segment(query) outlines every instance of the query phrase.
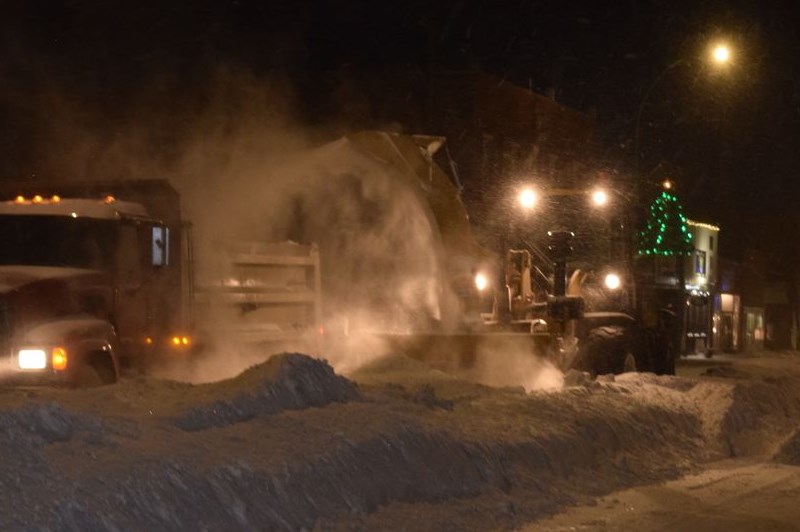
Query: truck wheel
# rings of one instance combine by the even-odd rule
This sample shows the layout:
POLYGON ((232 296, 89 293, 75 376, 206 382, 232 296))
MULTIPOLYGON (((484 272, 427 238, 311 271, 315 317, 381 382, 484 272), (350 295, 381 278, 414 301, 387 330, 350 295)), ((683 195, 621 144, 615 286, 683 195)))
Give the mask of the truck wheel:
POLYGON ((101 386, 105 384, 103 378, 96 368, 88 364, 82 364, 76 373, 74 386, 77 388, 92 388, 101 386))
POLYGON ((87 388, 96 387, 116 382, 116 374, 113 362, 105 352, 98 352, 96 353, 91 353, 83 362, 77 370, 75 381, 75 386, 79 388, 87 388))
POLYGON ((617 326, 603 326, 595 328, 590 331, 580 347, 576 365, 577 369, 588 372, 593 376, 611 373, 622 373, 627 365, 633 364, 634 371, 636 365, 635 360, 631 354, 627 351, 625 343, 625 329, 617 326))

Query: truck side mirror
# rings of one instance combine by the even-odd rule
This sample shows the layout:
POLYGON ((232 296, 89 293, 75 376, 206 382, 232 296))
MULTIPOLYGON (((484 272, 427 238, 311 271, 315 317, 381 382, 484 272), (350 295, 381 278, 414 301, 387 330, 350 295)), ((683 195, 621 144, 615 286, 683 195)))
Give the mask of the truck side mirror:
POLYGON ((152 226, 151 250, 152 264, 155 267, 161 267, 169 265, 169 228, 161 226, 152 226))

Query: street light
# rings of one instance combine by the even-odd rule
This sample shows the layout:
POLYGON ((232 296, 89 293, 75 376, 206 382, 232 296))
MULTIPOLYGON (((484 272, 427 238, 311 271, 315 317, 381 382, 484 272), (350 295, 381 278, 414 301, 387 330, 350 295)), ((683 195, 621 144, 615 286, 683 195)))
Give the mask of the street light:
MULTIPOLYGON (((681 58, 669 64, 664 70, 662 70, 656 77, 646 90, 638 106, 635 123, 634 143, 635 157, 635 172, 638 178, 640 171, 640 129, 642 113, 650 95, 654 89, 665 78, 666 74, 679 66, 688 64, 690 62, 685 58, 681 58)), ((733 57, 733 53, 730 47, 723 43, 719 43, 711 47, 711 63, 720 68, 730 63, 733 57)))
POLYGON ((718 64, 725 64, 729 62, 731 57, 731 53, 730 49, 727 45, 723 44, 717 44, 712 51, 712 57, 714 61, 718 64))

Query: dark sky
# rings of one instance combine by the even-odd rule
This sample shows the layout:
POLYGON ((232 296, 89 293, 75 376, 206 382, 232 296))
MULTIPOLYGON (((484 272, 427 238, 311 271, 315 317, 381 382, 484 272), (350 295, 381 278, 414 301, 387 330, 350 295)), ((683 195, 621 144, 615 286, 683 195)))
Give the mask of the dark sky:
POLYGON ((63 132, 78 127, 111 137, 151 120, 159 146, 169 145, 170 130, 208 101, 211 81, 221 67, 246 72, 254 79, 280 79, 293 89, 295 102, 317 98, 315 79, 344 66, 359 69, 457 69, 477 67, 543 93, 552 88, 558 101, 597 115, 598 137, 633 157, 636 116, 640 113, 641 171, 654 180, 665 172, 675 177, 688 208, 743 232, 751 220, 765 220, 780 209, 794 209, 792 198, 798 197, 800 101, 796 2, 767 1, 614 1, 462 0, 379 2, 374 0, 228 1, 217 0, 120 2, 95 0, 76 0, 64 2, 2 1, 0 15, 0 159, 5 177, 43 173, 54 148, 71 141, 63 132), (706 43, 723 37, 735 48, 735 63, 722 76, 710 70, 704 56, 706 43), (667 67, 677 60, 682 63, 652 84, 667 67))

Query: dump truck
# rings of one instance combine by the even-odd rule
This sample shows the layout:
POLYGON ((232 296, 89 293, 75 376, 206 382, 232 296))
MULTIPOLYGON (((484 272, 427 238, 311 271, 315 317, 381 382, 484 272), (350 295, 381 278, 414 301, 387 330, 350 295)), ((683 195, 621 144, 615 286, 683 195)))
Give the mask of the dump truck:
POLYGON ((255 342, 300 342, 312 351, 320 318, 319 259, 316 247, 285 243, 272 245, 230 241, 217 247, 215 278, 197 279, 191 225, 182 218, 179 194, 166 180, 130 180, 101 182, 4 182, 0 187, 0 234, 3 242, 0 257, 0 335, 2 357, 0 379, 7 383, 90 386, 116 382, 123 373, 143 373, 162 363, 197 355, 198 350, 206 349, 221 338, 234 338, 255 342))

